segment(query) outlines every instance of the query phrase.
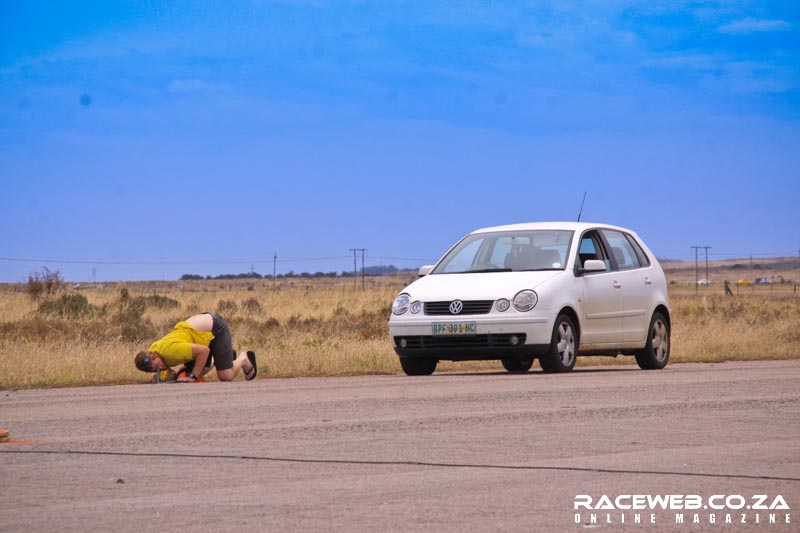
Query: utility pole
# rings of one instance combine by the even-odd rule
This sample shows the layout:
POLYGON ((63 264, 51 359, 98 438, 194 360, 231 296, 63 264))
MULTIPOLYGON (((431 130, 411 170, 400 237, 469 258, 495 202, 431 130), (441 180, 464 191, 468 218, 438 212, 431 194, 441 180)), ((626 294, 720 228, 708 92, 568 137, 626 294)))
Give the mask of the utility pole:
POLYGON ((704 249, 705 255, 705 279, 704 283, 708 283, 709 280, 708 275, 708 250, 712 247, 708 246, 691 246, 695 253, 695 287, 697 293, 699 282, 699 249, 704 249))
POLYGON ((362 259, 362 290, 364 287, 364 261, 365 261, 364 257, 366 250, 365 248, 354 248, 349 251, 353 252, 354 260, 354 269, 353 273, 354 281, 354 288, 358 287, 357 286, 357 253, 361 251, 362 259))
POLYGON ((361 249, 362 277, 362 290, 365 290, 365 255, 366 249, 361 249))
POLYGON ((357 258, 356 254, 358 249, 351 249, 349 250, 353 253, 354 261, 354 268, 353 272, 354 284, 354 290, 356 287, 357 265, 357 258))
POLYGON ((273 261, 273 290, 276 286, 276 270, 277 256, 277 252, 274 252, 273 261))
POLYGON ((708 246, 703 246, 705 253, 705 279, 708 284, 710 282, 708 268, 708 250, 712 247, 708 246))

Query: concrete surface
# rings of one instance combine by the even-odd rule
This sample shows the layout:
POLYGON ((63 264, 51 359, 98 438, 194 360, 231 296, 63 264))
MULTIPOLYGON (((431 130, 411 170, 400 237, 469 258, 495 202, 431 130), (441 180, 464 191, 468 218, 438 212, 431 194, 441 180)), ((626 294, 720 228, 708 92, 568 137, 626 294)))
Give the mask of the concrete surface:
POLYGON ((11 430, 12 443, 0 444, 0 531, 550 531, 596 529, 740 531, 742 518, 759 531, 798 531, 800 514, 800 360, 712 364, 669 365, 665 370, 644 372, 633 367, 579 369, 568 375, 486 373, 438 374, 428 377, 380 376, 221 383, 142 385, 10 392, 0 390, 0 428, 11 430), (688 523, 696 512, 701 525, 675 526, 676 510, 580 510, 577 525, 573 502, 578 494, 615 498, 621 495, 726 495, 768 495, 767 505, 780 495, 791 510, 683 511, 688 523), (644 524, 631 524, 637 513, 644 524), (727 513, 736 524, 723 524, 727 513))

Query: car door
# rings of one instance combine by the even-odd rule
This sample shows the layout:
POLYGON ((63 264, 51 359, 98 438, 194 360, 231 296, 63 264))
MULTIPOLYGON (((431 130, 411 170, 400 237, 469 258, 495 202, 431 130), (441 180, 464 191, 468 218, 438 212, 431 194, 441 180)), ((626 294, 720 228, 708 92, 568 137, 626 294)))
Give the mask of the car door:
POLYGON ((585 272, 578 275, 582 292, 581 349, 605 348, 622 343, 623 317, 623 300, 617 273, 614 269, 598 231, 592 230, 583 234, 578 245, 578 259, 575 264, 580 269, 586 261, 592 259, 605 261, 607 270, 602 272, 585 272))
POLYGON ((646 332, 649 325, 651 300, 652 295, 649 262, 643 252, 639 254, 635 248, 635 241, 631 235, 615 230, 603 229, 601 232, 609 248, 612 257, 618 271, 617 279, 621 285, 620 289, 623 301, 622 341, 625 347, 631 347, 640 348, 644 345, 646 332), (648 263, 643 266, 642 259, 648 263))

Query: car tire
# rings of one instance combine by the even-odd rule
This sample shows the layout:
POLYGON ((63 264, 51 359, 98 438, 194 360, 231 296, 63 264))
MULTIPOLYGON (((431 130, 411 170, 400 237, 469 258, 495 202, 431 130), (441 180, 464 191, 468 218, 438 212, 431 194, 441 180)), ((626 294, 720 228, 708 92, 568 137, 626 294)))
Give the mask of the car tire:
POLYGON ((431 375, 435 370, 439 360, 434 359, 414 358, 408 358, 400 357, 400 364, 405 374, 409 376, 418 376, 431 375))
POLYGON ((574 367, 576 361, 577 349, 579 345, 577 331, 571 318, 565 314, 560 314, 557 318, 555 323, 551 340, 550 346, 546 354, 540 356, 540 364, 545 373, 559 373, 570 372, 574 367))
POLYGON ((648 330, 646 346, 642 350, 635 352, 635 357, 638 365, 641 369, 648 370, 652 370, 661 369, 665 367, 669 359, 670 347, 670 327, 668 322, 659 311, 653 314, 648 330))
POLYGON ((532 366, 534 361, 534 357, 528 357, 526 358, 506 358, 501 361, 503 366, 508 372, 513 373, 525 373, 529 371, 532 366))

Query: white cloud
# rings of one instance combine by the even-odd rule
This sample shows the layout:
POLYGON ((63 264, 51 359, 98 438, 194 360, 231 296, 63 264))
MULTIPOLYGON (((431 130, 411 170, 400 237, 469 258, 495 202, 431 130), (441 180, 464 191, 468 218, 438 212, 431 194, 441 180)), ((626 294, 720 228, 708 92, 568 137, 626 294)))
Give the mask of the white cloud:
POLYGON ((705 71, 718 70, 720 63, 720 58, 713 55, 705 54, 687 54, 683 55, 676 55, 659 57, 647 60, 641 63, 641 67, 705 71))
POLYGON ((738 61, 725 64, 724 74, 733 89, 740 92, 761 93, 781 93, 798 88, 797 76, 793 75, 792 69, 763 62, 751 61, 738 61))
POLYGON ((726 34, 748 34, 760 32, 785 31, 792 29, 792 25, 786 21, 765 19, 744 18, 730 22, 719 27, 718 32, 726 34))
POLYGON ((196 79, 183 79, 181 80, 174 80, 169 83, 168 89, 171 93, 178 94, 187 94, 206 93, 227 91, 231 86, 225 82, 212 82, 196 79))

